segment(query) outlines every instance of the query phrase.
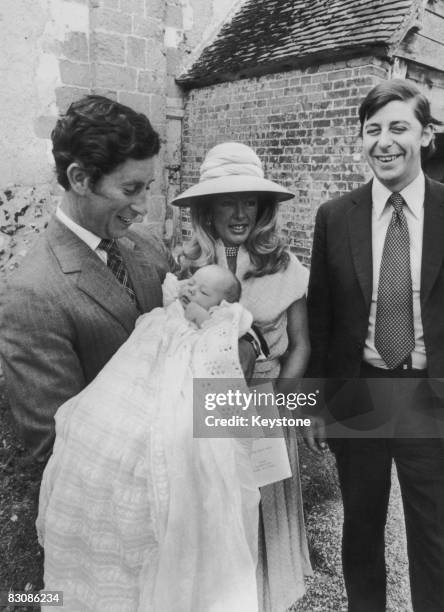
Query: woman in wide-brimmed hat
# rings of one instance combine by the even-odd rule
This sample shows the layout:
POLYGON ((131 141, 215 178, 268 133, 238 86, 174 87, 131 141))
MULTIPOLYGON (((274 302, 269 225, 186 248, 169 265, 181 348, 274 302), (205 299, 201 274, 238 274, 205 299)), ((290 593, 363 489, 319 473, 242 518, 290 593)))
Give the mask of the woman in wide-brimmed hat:
MULTIPOLYGON (((260 159, 251 148, 241 143, 227 142, 213 147, 208 153, 201 167, 199 182, 172 200, 173 205, 190 207, 193 232, 192 238, 184 247, 181 262, 185 273, 208 264, 217 263, 232 270, 241 282, 242 288, 241 304, 249 310, 268 347, 268 358, 260 358, 256 363, 254 378, 274 378, 277 391, 290 391, 295 380, 304 374, 310 350, 307 329, 305 296, 308 273, 295 256, 285 246, 277 231, 277 214, 279 203, 292 198, 294 194, 275 182, 265 179, 260 159)), ((284 610, 304 594, 304 576, 311 573, 304 525, 295 430, 285 431, 293 475, 289 479, 261 488, 262 517, 259 532, 258 588, 260 609, 270 611, 284 610)))

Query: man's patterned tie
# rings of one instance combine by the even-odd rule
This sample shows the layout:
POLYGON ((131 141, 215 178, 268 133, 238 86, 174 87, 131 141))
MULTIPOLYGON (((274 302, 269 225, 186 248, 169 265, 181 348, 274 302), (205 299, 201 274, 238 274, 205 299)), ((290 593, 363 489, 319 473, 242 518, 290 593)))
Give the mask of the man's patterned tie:
POLYGON ((408 225, 403 208, 405 203, 400 193, 392 193, 387 202, 394 209, 387 231, 382 256, 379 279, 375 328, 375 346, 390 370, 400 365, 411 353, 415 345, 413 318, 413 298, 410 259, 410 245, 408 225))
POLYGON ((137 304, 135 292, 128 274, 128 272, 124 263, 118 246, 115 240, 102 239, 97 247, 104 250, 107 252, 107 266, 112 272, 120 284, 124 287, 134 303, 137 304))

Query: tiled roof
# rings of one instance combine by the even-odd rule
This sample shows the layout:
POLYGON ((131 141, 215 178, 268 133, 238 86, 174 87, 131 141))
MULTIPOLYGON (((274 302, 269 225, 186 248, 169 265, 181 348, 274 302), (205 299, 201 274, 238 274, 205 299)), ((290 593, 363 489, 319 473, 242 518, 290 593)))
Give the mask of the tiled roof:
POLYGON ((204 49, 199 58, 188 72, 178 78, 178 82, 186 86, 198 86, 290 67, 311 57, 326 57, 354 50, 387 46, 413 11, 416 4, 415 0, 248 0, 222 29, 213 43, 204 49))

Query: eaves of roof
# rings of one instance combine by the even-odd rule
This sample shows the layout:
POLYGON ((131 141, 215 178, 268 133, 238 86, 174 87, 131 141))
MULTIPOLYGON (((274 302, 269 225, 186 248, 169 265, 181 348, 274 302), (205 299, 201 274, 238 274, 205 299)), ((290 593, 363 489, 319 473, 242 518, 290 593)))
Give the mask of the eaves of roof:
POLYGON ((398 42, 414 19, 419 7, 422 3, 417 0, 310 0, 248 0, 222 29, 214 41, 205 48, 189 70, 176 79, 179 84, 186 88, 200 87, 226 81, 231 81, 304 66, 324 59, 333 61, 362 54, 374 53, 378 57, 386 56, 393 42, 398 42))

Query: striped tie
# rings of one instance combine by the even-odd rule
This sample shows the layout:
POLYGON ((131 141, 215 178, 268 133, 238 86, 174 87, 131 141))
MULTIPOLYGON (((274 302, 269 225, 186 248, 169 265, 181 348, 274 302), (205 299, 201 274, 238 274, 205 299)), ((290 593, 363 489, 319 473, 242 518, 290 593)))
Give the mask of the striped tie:
POLYGON ((405 203, 400 193, 393 193, 388 199, 387 203, 393 207, 393 212, 387 231, 382 255, 379 279, 375 328, 375 347, 390 370, 398 367, 410 354, 414 348, 415 342, 413 319, 413 298, 410 259, 410 243, 408 226, 403 207, 405 203))
POLYGON ((112 272, 118 281, 125 289, 134 303, 136 303, 136 295, 118 246, 114 240, 102 239, 97 247, 104 250, 107 252, 107 266, 112 272))

